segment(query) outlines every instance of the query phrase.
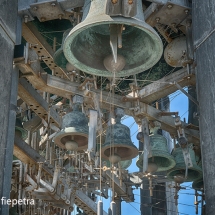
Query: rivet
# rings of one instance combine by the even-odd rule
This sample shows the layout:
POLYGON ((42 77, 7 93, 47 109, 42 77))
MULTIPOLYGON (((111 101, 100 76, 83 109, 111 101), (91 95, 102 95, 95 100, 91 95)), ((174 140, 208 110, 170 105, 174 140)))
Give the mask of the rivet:
POLYGON ((167 5, 168 9, 170 9, 174 6, 172 4, 168 4, 170 5, 167 5))

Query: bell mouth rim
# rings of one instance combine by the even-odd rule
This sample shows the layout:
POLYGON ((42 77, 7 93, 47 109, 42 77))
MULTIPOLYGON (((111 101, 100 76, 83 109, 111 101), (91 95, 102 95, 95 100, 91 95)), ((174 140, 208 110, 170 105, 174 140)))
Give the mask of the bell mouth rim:
POLYGON ((20 133, 21 131, 21 137, 24 141, 26 139, 28 135, 27 130, 26 130, 23 128, 21 128, 17 126, 15 126, 15 130, 19 131, 20 133))
MULTIPOLYGON (((115 77, 122 77, 137 74, 147 70, 151 68, 158 62, 161 57, 163 53, 163 44, 161 39, 157 33, 151 26, 144 22, 140 20, 133 18, 129 18, 121 17, 117 16, 112 18, 107 15, 101 15, 102 19, 96 21, 90 18, 86 18, 85 20, 74 27, 70 32, 66 38, 63 45, 63 49, 65 57, 68 61, 69 63, 73 65, 77 68, 87 73, 99 76, 108 77, 113 77, 114 73, 110 72, 107 70, 103 70, 89 67, 84 64, 78 60, 70 49, 72 43, 77 36, 82 32, 92 27, 103 24, 123 24, 135 27, 139 29, 144 31, 145 33, 149 35, 154 42, 156 48, 154 48, 156 53, 157 58, 150 56, 149 60, 144 64, 145 68, 141 67, 144 66, 141 64, 140 66, 130 69, 120 71, 115 73, 115 77), (73 61, 69 60, 73 58, 73 61), (135 25, 134 23, 135 20, 135 25)), ((96 17, 99 19, 99 16, 96 17)))
POLYGON ((62 47, 57 50, 56 51, 54 54, 53 59, 54 59, 54 63, 58 66, 62 68, 66 68, 66 64, 68 63, 68 61, 65 57, 64 53, 63 52, 63 48, 62 47), (65 58, 66 62, 65 66, 64 64, 62 67, 62 65, 58 63, 58 60, 62 58, 65 58))
POLYGON ((204 188, 204 184, 203 177, 202 177, 198 179, 194 181, 193 180, 192 187, 192 188, 197 190, 201 190, 201 187, 197 186, 200 184, 198 183, 202 183, 202 184, 204 188))
MULTIPOLYGON (((60 132, 56 134, 56 135, 53 139, 54 143, 60 147, 61 148, 67 150, 65 146, 65 144, 61 143, 61 139, 66 136, 73 135, 77 135, 88 138, 88 134, 81 133, 80 135, 80 132, 66 132, 61 130, 60 132)), ((80 151, 86 149, 88 145, 87 144, 83 146, 78 146, 77 150, 75 151, 80 151)))
MULTIPOLYGON (((126 157, 122 158, 121 156, 121 161, 130 160, 136 157, 137 157, 137 156, 139 152, 136 146, 135 145, 133 146, 126 145, 122 144, 118 144, 113 146, 115 148, 121 148, 123 147, 131 150, 132 152, 131 154, 126 157)), ((108 145, 103 147, 102 146, 101 153, 101 157, 106 160, 109 160, 109 158, 105 153, 105 151, 111 148, 110 145, 108 145)))
MULTIPOLYGON (((173 156, 167 153, 166 155, 165 153, 165 157, 162 157, 167 159, 170 160, 171 166, 169 167, 158 167, 158 170, 156 172, 168 171, 169 170, 175 167, 176 163, 173 156)), ((139 160, 136 161, 136 164, 138 168, 143 168, 138 165, 140 163, 137 161, 143 161, 143 158, 141 158, 141 160, 140 160, 140 156, 141 156, 142 157, 143 155, 142 153, 141 155, 139 156, 139 160)), ((156 154, 151 157, 160 157, 160 155, 161 155, 159 151, 156 152, 154 149, 153 153, 156 154)))
MULTIPOLYGON (((201 179, 202 175, 202 171, 201 168, 196 165, 195 167, 188 168, 188 177, 183 181, 185 182, 189 182, 196 181, 200 179, 201 179), (198 173, 198 177, 197 177, 194 179, 189 179, 189 170, 196 171, 198 173)), ((183 170, 185 173, 184 165, 183 167, 178 165, 179 166, 175 166, 172 170, 167 171, 167 178, 170 180, 174 180, 174 176, 172 175, 170 175, 170 173, 183 170)))

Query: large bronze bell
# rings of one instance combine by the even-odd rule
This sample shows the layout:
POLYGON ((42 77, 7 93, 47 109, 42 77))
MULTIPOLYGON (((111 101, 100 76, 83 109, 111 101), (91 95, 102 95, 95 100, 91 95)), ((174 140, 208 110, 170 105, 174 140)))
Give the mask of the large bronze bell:
POLYGON ((71 30, 72 29, 68 29, 63 33, 63 37, 61 47, 55 52, 53 57, 55 64, 62 68, 66 68, 66 66, 68 62, 64 55, 63 50, 63 46, 65 39, 68 35, 71 30))
MULTIPOLYGON (((148 158, 148 168, 147 172, 151 172, 149 173, 155 172, 166 171, 174 167, 176 163, 173 157, 168 151, 166 138, 161 135, 160 135, 157 133, 159 128, 157 127, 153 129, 153 134, 150 138, 151 156, 152 157, 148 158)), ((143 152, 139 157, 136 163, 136 164, 139 168, 143 168, 143 152)))
POLYGON ((73 105, 73 111, 63 116, 62 123, 62 130, 58 133, 56 135, 54 139, 55 144, 56 144, 61 148, 66 149, 72 151, 78 151, 86 149, 88 144, 88 120, 84 113, 81 112, 80 109, 81 108, 79 103, 77 103, 73 105))
MULTIPOLYGON (((177 177, 182 179, 182 182, 189 182, 192 181, 197 180, 202 177, 202 171, 200 167, 196 164, 195 155, 193 149, 189 146, 188 145, 189 151, 189 155, 193 166, 188 168, 188 174, 186 179, 185 176, 186 166, 185 162, 182 149, 181 147, 177 145, 175 149, 173 150, 172 154, 176 162, 176 164, 174 168, 170 169, 167 173, 167 177, 171 180, 175 180, 177 177)), ((182 183, 181 182, 177 182, 180 183, 182 183)))
POLYGON ((115 5, 112 1, 96 0, 86 0, 85 2, 82 22, 75 26, 71 31, 65 40, 63 49, 65 56, 69 62, 77 68, 87 73, 100 76, 108 77, 112 77, 115 70, 115 77, 127 76, 137 74, 150 68, 157 63, 161 56, 163 51, 163 46, 160 38, 153 28, 144 21, 144 16, 142 8, 142 1, 140 0, 133 1, 130 5, 128 1, 119 1, 115 5), (126 9, 136 11, 132 14, 125 14, 126 9), (107 7, 113 7, 113 11, 107 11, 107 7), (118 10, 115 15, 114 9, 118 10), (126 4, 125 6, 119 4, 126 4))
POLYGON ((101 153, 102 158, 106 160, 108 160, 112 163, 117 163, 120 161, 130 160, 138 155, 138 150, 136 146, 132 143, 130 135, 130 129, 126 126, 120 123, 120 117, 116 117, 116 124, 110 125, 107 130, 105 142, 102 146, 101 153))

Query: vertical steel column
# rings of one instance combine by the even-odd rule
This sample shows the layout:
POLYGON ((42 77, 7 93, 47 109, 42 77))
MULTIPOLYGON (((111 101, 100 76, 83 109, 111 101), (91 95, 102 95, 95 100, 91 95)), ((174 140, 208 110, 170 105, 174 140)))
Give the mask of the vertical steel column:
POLYGON ((192 2, 193 38, 194 42, 195 62, 196 67, 197 95, 199 103, 200 119, 199 123, 200 127, 200 141, 202 154, 203 168, 203 173, 205 193, 206 203, 206 215, 214 214, 215 208, 215 191, 215 170, 214 166, 215 160, 215 96, 215 50, 214 51, 215 43, 215 30, 214 26, 215 20, 215 1, 208 1, 196 0, 192 2))
POLYGON ((116 204, 116 215, 121 215, 121 197, 115 197, 114 200, 116 204))
MULTIPOLYGON (((151 200, 149 189, 149 186, 148 179, 143 179, 143 183, 140 188, 140 203, 141 203, 140 207, 141 215, 152 215, 151 200)), ((142 153, 143 149, 143 144, 140 140, 139 142, 139 152, 140 150, 139 157, 142 153)), ((141 168, 138 170, 141 172, 144 170, 141 168)), ((138 131, 142 131, 142 126, 140 126, 140 130, 138 131)))
MULTIPOLYGON (((0 125, 1 123, 0 135, 0 196, 9 199, 11 183, 12 166, 13 152, 13 148, 15 129, 16 108, 17 94, 17 87, 18 71, 13 69, 13 63, 14 45, 16 41, 16 23, 18 6, 17 5, 17 1, 8 0, 6 1, 0 1, 0 45, 1 49, 0 56, 0 125)), ((8 215, 8 205, 4 205, 1 201, 0 206, 0 214, 8 215)))

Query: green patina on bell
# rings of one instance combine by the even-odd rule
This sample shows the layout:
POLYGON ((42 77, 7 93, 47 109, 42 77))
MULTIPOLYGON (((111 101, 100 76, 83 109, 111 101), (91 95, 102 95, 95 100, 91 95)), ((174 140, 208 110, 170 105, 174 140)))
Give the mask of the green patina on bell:
POLYGON ((199 178, 201 179, 195 180, 192 184, 192 188, 199 191, 202 191, 204 188, 203 178, 199 178))
MULTIPOLYGON (((182 148, 181 148, 178 144, 172 153, 172 154, 176 162, 176 164, 174 168, 168 171, 167 176, 169 179, 174 181, 175 176, 179 175, 181 176, 185 176, 186 165, 184 159, 182 148)), ((193 166, 188 168, 188 173, 187 178, 184 178, 184 181, 188 182, 200 179, 202 176, 202 169, 197 165, 194 152, 192 148, 189 145, 189 152, 192 163, 193 166)))
POLYGON ((26 130, 24 129, 20 119, 16 118, 15 130, 15 134, 17 135, 24 140, 27 138, 28 134, 26 130))
MULTIPOLYGON (((108 69, 107 65, 111 66, 113 57, 117 66, 115 77, 120 77, 132 75, 139 73, 153 67, 158 61, 162 55, 163 49, 163 45, 159 36, 153 28, 144 21, 144 15, 142 9, 142 1, 140 0, 134 1, 134 5, 136 12, 136 14, 132 16, 127 16, 120 14, 111 16, 106 11, 107 4, 111 4, 111 1, 97 0, 86 0, 85 2, 82 22, 73 28, 65 40, 63 48, 65 56, 70 63, 80 70, 90 74, 106 77, 113 77, 113 69, 108 69), (117 37, 123 42, 117 46, 116 36, 118 34, 122 35, 117 37), (110 44, 110 38, 113 38, 112 47, 110 44), (118 72, 118 65, 121 69, 118 72), (115 58, 119 58, 116 63, 115 58), (106 59, 108 63, 106 65, 106 59)), ((133 6, 128 4, 127 8, 133 6)))
POLYGON ((61 148, 73 151, 78 151, 86 149, 88 144, 88 135, 89 129, 88 124, 88 120, 84 113, 83 114, 80 110, 81 107, 80 104, 76 103, 73 107, 73 111, 63 116, 62 123, 62 130, 58 133, 56 135, 54 139, 55 144, 56 144, 61 148))
POLYGON ((53 57, 54 61, 56 64, 57 65, 62 68, 66 68, 66 66, 68 62, 64 55, 63 50, 63 46, 65 39, 68 35, 71 30, 72 29, 69 29, 65 31, 63 35, 62 43, 60 48, 55 52, 53 57))
MULTIPOLYGON (((149 168, 147 169, 151 168, 152 164, 156 165, 157 167, 156 173, 157 172, 164 171, 166 171, 174 167, 176 163, 173 157, 168 151, 166 138, 161 135, 160 136, 157 132, 159 128, 157 126, 153 131, 154 135, 150 136, 150 140, 151 152, 152 157, 148 158, 148 164, 149 168)), ((136 163, 136 164, 139 168, 143 168, 143 152, 139 157, 136 163)))
POLYGON ((107 130, 105 142, 102 146, 101 153, 102 158, 106 160, 110 160, 112 163, 116 163, 120 161, 130 160, 138 155, 138 150, 136 146, 132 143, 130 135, 130 129, 126 126, 122 124, 121 125, 120 119, 122 118, 118 117, 116 119, 116 124, 110 125, 107 130))

